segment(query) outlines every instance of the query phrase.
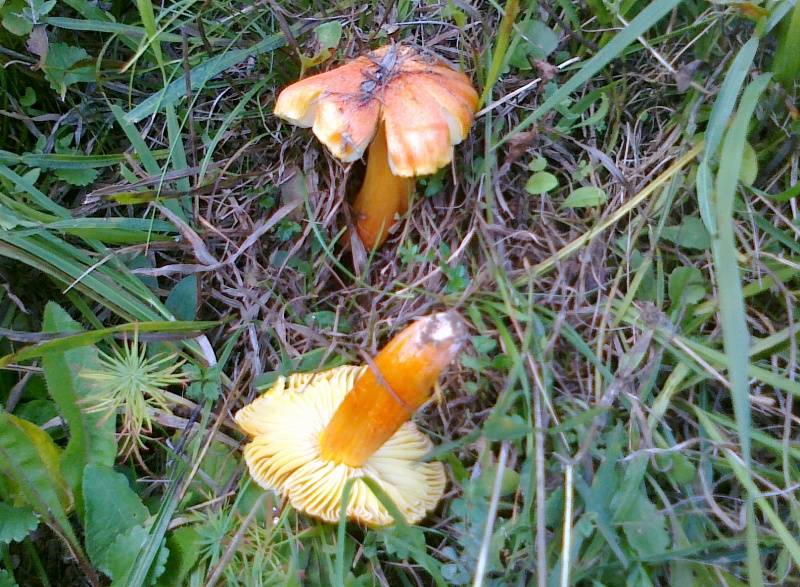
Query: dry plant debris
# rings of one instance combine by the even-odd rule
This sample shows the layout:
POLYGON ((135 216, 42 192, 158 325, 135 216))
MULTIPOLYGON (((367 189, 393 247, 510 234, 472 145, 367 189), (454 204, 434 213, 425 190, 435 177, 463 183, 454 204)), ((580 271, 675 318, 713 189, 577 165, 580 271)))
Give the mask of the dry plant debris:
POLYGON ((266 585, 797 585, 800 552, 797 342, 800 6, 790 1, 726 2, 708 0, 351 2, 106 2, 7 0, 0 10, 0 585, 266 585), (413 424, 433 445, 423 461, 447 476, 442 499, 417 525, 329 524, 299 512, 281 492, 265 491, 251 479, 240 452, 248 442, 233 417, 273 386, 367 361, 408 323, 443 310, 457 312, 466 322, 469 341, 413 424), (381 73, 391 50, 365 57, 382 47, 402 48, 467 77, 479 92, 477 105, 465 87, 461 100, 476 111, 433 157, 444 168, 413 179, 414 193, 381 233, 382 247, 359 247, 353 206, 366 179, 380 125, 362 132, 357 160, 343 162, 310 134, 273 115, 281 90, 352 62, 381 73), (158 386, 158 402, 136 396, 149 428, 133 438, 121 403, 114 418, 92 411, 88 379, 136 335, 148 365, 174 356, 174 380, 158 386))

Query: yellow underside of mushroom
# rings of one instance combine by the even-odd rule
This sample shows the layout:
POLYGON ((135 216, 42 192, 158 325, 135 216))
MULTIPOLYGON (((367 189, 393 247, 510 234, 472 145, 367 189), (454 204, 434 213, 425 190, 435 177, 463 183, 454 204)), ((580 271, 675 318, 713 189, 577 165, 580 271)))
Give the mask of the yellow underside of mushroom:
MULTIPOLYGON (((264 488, 280 492, 297 509, 328 522, 338 522, 345 483, 354 478, 346 510, 348 518, 370 526, 381 526, 393 523, 392 516, 363 480, 368 477, 375 481, 392 500, 409 523, 416 523, 434 508, 443 494, 446 481, 443 465, 437 462, 422 463, 418 460, 432 448, 432 442, 411 422, 407 422, 359 468, 323 460, 320 455, 319 437, 364 367, 343 366, 315 374, 298 374, 279 379, 271 389, 236 414, 236 422, 253 440, 244 448, 244 456, 252 477, 264 488)), ((373 423, 361 421, 353 423, 353 434, 373 423)))

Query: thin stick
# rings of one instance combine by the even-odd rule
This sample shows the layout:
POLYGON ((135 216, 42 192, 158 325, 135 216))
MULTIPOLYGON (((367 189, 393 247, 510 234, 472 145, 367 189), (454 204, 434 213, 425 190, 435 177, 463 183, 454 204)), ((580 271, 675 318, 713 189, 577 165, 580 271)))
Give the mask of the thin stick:
POLYGON ((285 18, 278 4, 273 0, 267 0, 267 4, 271 7, 271 11, 277 22, 289 45, 292 47, 300 58, 303 54, 292 32, 291 28, 285 18))
MULTIPOLYGON (((542 410, 542 396, 545 392, 543 385, 537 385, 533 393, 534 405, 534 423, 536 496, 536 530, 535 537, 537 581, 538 587, 546 587, 547 583, 546 529, 546 492, 544 437, 544 428, 542 410)), ((537 384, 541 382, 537 376, 537 384)))
MULTIPOLYGON (((491 103, 476 113, 475 118, 481 117, 488 112, 511 100, 518 95, 527 92, 542 81, 541 77, 532 80, 521 87, 505 95, 500 99, 491 103)), ((581 57, 573 57, 556 66, 560 70, 561 70, 581 60, 581 57)))
POLYGON ((568 587, 571 558, 572 527, 573 505, 573 465, 568 463, 565 467, 565 480, 564 484, 565 498, 565 503, 563 527, 562 556, 561 578, 560 583, 561 587, 568 587))
MULTIPOLYGON (((193 168, 197 168, 197 140, 195 131, 194 116, 194 112, 191 83, 191 69, 188 56, 189 55, 188 34, 185 27, 181 28, 182 46, 182 56, 184 80, 185 84, 186 102, 188 110, 189 149, 193 168)), ((194 188, 198 187, 197 182, 199 176, 195 174, 194 188)), ((195 199, 197 203, 197 195, 195 199)))
POLYGON ((487 565, 490 544, 498 507, 503 476, 507 460, 508 452, 508 446, 507 442, 502 442, 501 449, 497 464, 497 468, 492 490, 492 494, 488 512, 486 525, 482 540, 473 583, 473 587, 482 587, 487 565))

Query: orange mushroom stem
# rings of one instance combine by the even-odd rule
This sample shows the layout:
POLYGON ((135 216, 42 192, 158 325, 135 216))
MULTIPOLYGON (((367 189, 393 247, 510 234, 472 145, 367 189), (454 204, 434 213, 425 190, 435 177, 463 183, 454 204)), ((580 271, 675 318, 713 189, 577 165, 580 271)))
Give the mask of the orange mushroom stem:
POLYGON ((356 380, 352 389, 342 402, 320 437, 320 453, 323 459, 358 468, 395 433, 431 395, 435 384, 442 371, 457 355, 466 337, 466 326, 455 312, 446 312, 432 315, 415 322, 392 339, 378 354, 356 380))
POLYGON ((404 214, 407 210, 409 201, 414 185, 414 178, 396 176, 392 172, 389 164, 385 125, 381 123, 369 148, 366 173, 362 186, 353 204, 356 231, 365 247, 372 249, 383 244, 396 220, 396 216, 404 214))
POLYGON ((423 55, 410 47, 394 44, 374 50, 332 70, 301 80, 284 89, 276 100, 274 114, 300 127, 311 127, 314 133, 336 158, 348 163, 360 159, 369 147, 369 156, 365 181, 354 205, 356 214, 356 231, 366 246, 371 248, 384 242, 397 214, 406 211, 415 176, 432 174, 453 160, 454 146, 462 142, 470 130, 479 98, 468 77, 429 53, 423 55))

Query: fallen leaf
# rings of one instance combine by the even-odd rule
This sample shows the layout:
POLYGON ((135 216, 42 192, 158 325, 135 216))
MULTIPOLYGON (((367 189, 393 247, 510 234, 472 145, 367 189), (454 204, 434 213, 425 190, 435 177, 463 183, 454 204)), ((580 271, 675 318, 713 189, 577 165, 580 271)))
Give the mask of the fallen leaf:
POLYGON ((31 31, 26 42, 26 47, 30 53, 39 57, 38 61, 33 67, 34 70, 41 70, 45 65, 49 50, 49 42, 46 31, 45 25, 35 25, 31 31))

